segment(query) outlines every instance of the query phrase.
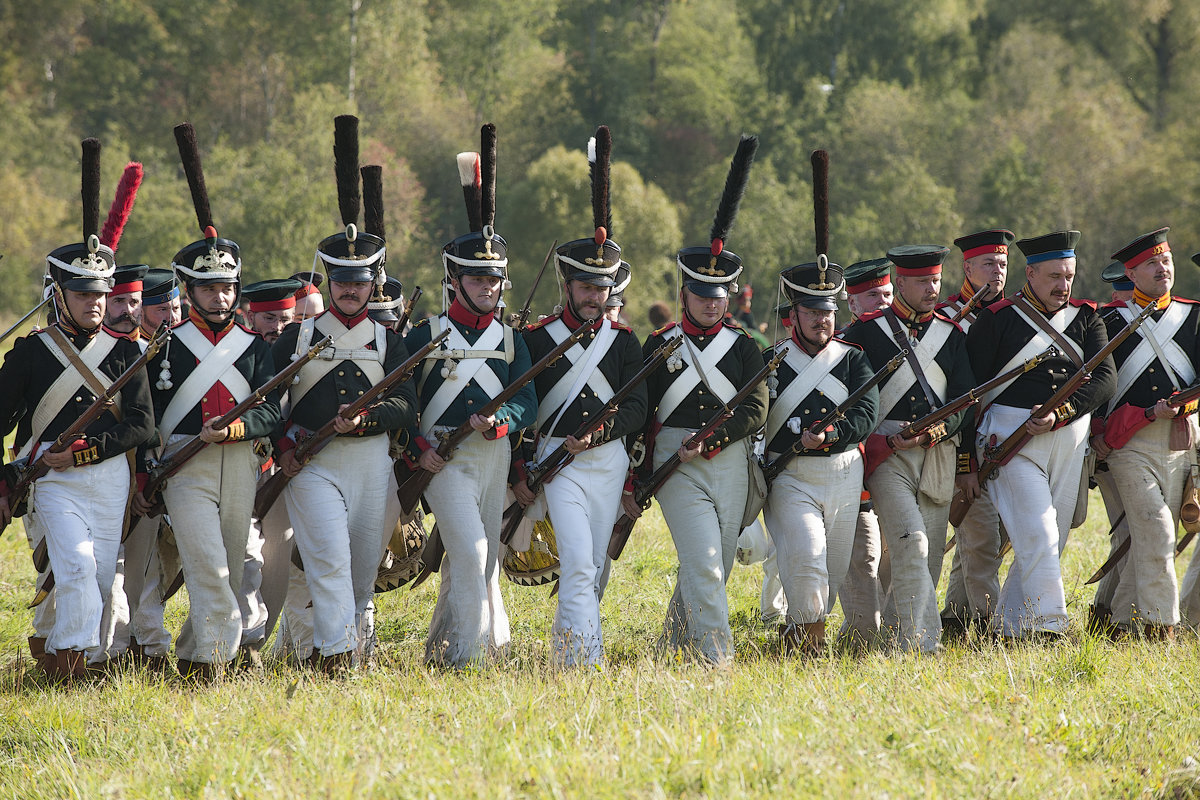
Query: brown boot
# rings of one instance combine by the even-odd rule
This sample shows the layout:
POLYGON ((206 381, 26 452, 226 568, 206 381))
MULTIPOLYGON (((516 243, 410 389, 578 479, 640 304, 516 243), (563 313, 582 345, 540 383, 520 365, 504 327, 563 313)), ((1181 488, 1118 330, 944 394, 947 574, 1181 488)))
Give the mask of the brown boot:
POLYGON ((205 684, 214 682, 217 676, 217 670, 213 664, 191 661, 180 659, 177 665, 178 672, 183 679, 197 683, 205 684))
POLYGON ((1086 631, 1092 635, 1111 638, 1116 627, 1112 621, 1112 610, 1104 604, 1094 604, 1089 607, 1089 613, 1086 631))
POLYGON ((802 625, 804 642, 803 653, 806 657, 813 658, 822 657, 825 653, 826 640, 825 633, 826 625, 825 620, 802 625))
POLYGON ((1146 638, 1151 641, 1157 641, 1171 643, 1175 642, 1175 637, 1174 626, 1168 625, 1163 625, 1147 624, 1144 629, 1144 633, 1146 638))
POLYGON ((238 653, 234 661, 234 665, 237 670, 244 672, 258 672, 263 670, 264 666, 261 654, 262 640, 255 642, 241 644, 238 649, 238 653))
POLYGON ((58 679, 69 684, 87 677, 87 654, 83 651, 71 650, 59 651, 55 654, 56 670, 58 679))
POLYGON ((353 671, 353 653, 349 652, 344 652, 328 656, 320 657, 318 662, 320 671, 330 677, 341 677, 346 675, 353 671))
POLYGON ((40 670, 47 675, 53 677, 57 677, 57 673, 56 656, 45 652, 46 637, 29 637, 28 642, 31 654, 40 670))

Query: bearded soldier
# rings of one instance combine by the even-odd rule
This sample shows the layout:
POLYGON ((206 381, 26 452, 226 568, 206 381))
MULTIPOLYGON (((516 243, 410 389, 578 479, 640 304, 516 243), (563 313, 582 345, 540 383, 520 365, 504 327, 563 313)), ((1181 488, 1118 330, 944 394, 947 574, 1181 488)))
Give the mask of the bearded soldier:
MULTIPOLYGON (((153 432, 149 389, 144 371, 139 371, 122 389, 114 406, 95 421, 64 452, 52 453, 48 449, 141 354, 135 342, 102 328, 107 296, 113 285, 114 253, 98 239, 99 143, 92 139, 84 142, 84 242, 59 247, 46 257, 55 297, 55 324, 15 342, 0 368, 0 412, 5 434, 16 426, 15 446, 30 465, 40 458, 50 470, 31 486, 25 523, 32 542, 46 541, 50 567, 56 575, 53 621, 28 640, 40 668, 53 679, 70 680, 84 676, 89 664, 98 665, 106 659, 102 623, 113 586, 130 479, 129 462, 122 456, 146 440, 153 432)), ((0 483, 0 523, 7 527, 15 510, 10 504, 15 474, 5 470, 6 480, 0 483)))
MULTIPOLYGON (((595 236, 571 241, 555 249, 555 266, 565 284, 566 305, 562 310, 528 327, 524 335, 532 360, 537 362, 586 322, 590 325, 584 338, 534 379, 538 402, 536 455, 539 459, 564 443, 572 458, 544 487, 545 502, 554 527, 561 567, 558 605, 552 629, 553 660, 565 666, 598 664, 603 656, 599 604, 608 563, 607 548, 620 508, 629 462, 622 438, 640 429, 646 416, 646 388, 640 383, 601 429, 578 439, 573 434, 588 417, 600 413, 609 399, 638 372, 643 363, 637 337, 627 326, 605 319, 606 304, 620 265, 620 246, 607 236, 608 198, 608 163, 611 145, 607 127, 597 131, 598 179, 592 180, 595 236)), ((512 489, 524 507, 536 500, 523 478, 512 489)))
POLYGON ((1179 621, 1179 597, 1174 567, 1175 533, 1185 484, 1195 461, 1196 429, 1193 403, 1186 407, 1169 402, 1169 395, 1194 384, 1200 348, 1200 303, 1173 296, 1174 264, 1167 237, 1168 227, 1135 238, 1111 257, 1123 263, 1128 277, 1134 284, 1133 297, 1124 304, 1105 308, 1104 322, 1110 339, 1120 332, 1141 310, 1152 304, 1158 309, 1113 354, 1117 370, 1116 387, 1109 402, 1104 434, 1091 440, 1098 456, 1105 458, 1126 512, 1131 546, 1127 560, 1135 575, 1135 613, 1148 638, 1174 639, 1174 627, 1179 621))
MULTIPOLYGON (((978 465, 975 459, 973 441, 960 442, 955 486, 975 501, 956 531, 957 543, 948 580, 946 604, 940 614, 945 638, 961 638, 972 623, 981 631, 987 631, 989 617, 999 598, 1000 535, 999 518, 988 494, 978 486, 978 465)), ((961 315, 959 326, 967 333, 980 308, 1001 299, 1006 281, 1009 248, 1015 240, 1015 235, 1004 228, 973 233, 959 238, 954 242, 963 254, 964 282, 959 292, 949 298, 939 309, 952 318, 961 315)))
POLYGON ((860 348, 833 339, 837 295, 844 289, 841 268, 821 262, 784 269, 780 275, 782 293, 791 301, 791 337, 772 348, 772 355, 785 345, 790 348, 777 372, 778 387, 766 423, 766 449, 769 462, 790 450, 799 441, 805 452, 792 458, 773 483, 764 508, 766 522, 776 546, 780 577, 787 595, 787 623, 779 627, 784 646, 809 657, 822 654, 825 646, 825 621, 849 568, 862 487, 862 459, 858 445, 874 429, 878 392, 874 387, 830 426, 815 433, 809 429, 873 376, 870 361, 860 348))
MULTIPOLYGON (((733 564, 749 489, 747 463, 751 456, 751 435, 764 425, 768 391, 764 382, 732 411, 732 416, 703 441, 684 447, 692 432, 706 425, 763 368, 758 346, 737 324, 725 322, 730 293, 737 291, 737 279, 744 269, 740 257, 723 247, 734 220, 732 211, 744 189, 757 144, 757 137, 743 137, 731 166, 726 192, 737 192, 737 197, 723 197, 711 233, 712 245, 683 248, 677 258, 682 285, 679 299, 683 320, 653 333, 642 348, 646 360, 669 339, 682 338, 684 344, 647 381, 649 408, 655 410, 646 431, 647 453, 641 473, 643 479, 678 451, 681 465, 656 494, 675 544, 679 560, 678 581, 668 607, 662 644, 669 652, 682 651, 712 663, 727 663, 735 656, 725 587, 733 564)), ((624 501, 626 512, 635 517, 641 511, 631 497, 624 501)))
POLYGON ((346 230, 323 239, 315 257, 329 275, 330 308, 324 313, 285 330, 272 349, 282 364, 328 335, 335 340, 324 356, 305 365, 287 394, 292 411, 276 444, 281 469, 292 478, 283 492, 312 598, 314 627, 313 646, 325 672, 336 673, 352 668, 361 652, 363 616, 370 602, 381 553, 390 459, 388 432, 413 424, 416 417, 415 395, 410 383, 401 383, 376 404, 349 420, 339 415, 347 406, 407 360, 407 349, 399 335, 369 318, 367 305, 376 284, 383 285, 382 270, 387 250, 381 237, 357 231, 356 222, 361 204, 357 155, 357 118, 342 115, 335 120, 335 152, 339 205, 346 230), (306 464, 296 460, 295 447, 332 419, 338 434, 306 464))
POLYGON ((499 541, 511 449, 507 435, 534 423, 538 406, 532 382, 527 384, 495 413, 484 417, 478 411, 531 367, 528 347, 516 332, 496 318, 497 305, 507 281, 506 241, 494 232, 495 202, 495 126, 483 126, 481 153, 459 153, 459 170, 467 201, 470 231, 444 246, 441 254, 450 305, 442 314, 417 325, 408 337, 408 346, 417 350, 445 329, 451 332, 439 350, 425 360, 417 376, 422 411, 419 432, 412 439, 418 465, 434 475, 424 495, 436 518, 445 553, 440 590, 426 645, 426 660, 434 664, 457 667, 480 664, 510 641, 508 621, 499 589, 499 541), (465 439, 448 461, 438 454, 438 441, 467 421, 477 434, 465 439))
POLYGON ((889 551, 891 571, 886 618, 897 646, 904 651, 934 652, 939 646, 941 627, 936 604, 936 582, 939 576, 953 488, 955 435, 967 412, 959 412, 935 427, 912 438, 900 435, 906 425, 971 389, 974 382, 964 354, 965 336, 953 322, 935 311, 940 287, 942 262, 949 250, 945 246, 915 245, 895 247, 886 254, 897 270, 895 301, 891 306, 863 316, 846 330, 845 340, 863 347, 876 371, 902 350, 908 351, 903 365, 881 382, 877 429, 866 444, 867 464, 878 464, 865 480, 879 513, 880 527, 889 551))
MULTIPOLYGON (((175 645, 180 675, 209 681, 238 654, 242 627, 238 599, 259 462, 254 439, 268 436, 279 421, 278 398, 274 392, 226 427, 216 428, 215 423, 273 377, 275 366, 265 340, 235 322, 241 275, 240 247, 234 241, 218 237, 208 205, 194 132, 189 124, 176 127, 176 136, 205 238, 187 245, 176 254, 171 263, 188 296, 189 318, 171 330, 174 338, 149 363, 159 435, 159 462, 167 461, 175 447, 196 436, 207 445, 173 474, 161 494, 174 528, 190 602, 189 614, 175 645)), ((153 506, 143 491, 134 497, 135 511, 146 516, 153 506)))
POLYGON ((1065 633, 1068 621, 1059 558, 1067 537, 1079 490, 1091 412, 1111 396, 1116 378, 1112 358, 1105 359, 1075 393, 1056 409, 1041 407, 1083 364, 1106 346, 1109 337, 1094 304, 1070 297, 1077 264, 1074 249, 1080 235, 1079 231, 1060 231, 1016 242, 1026 257, 1026 285, 1015 295, 980 312, 968 335, 970 363, 979 381, 988 380, 1054 345, 1060 353, 990 394, 977 423, 976 442, 981 458, 985 447, 1002 443, 1021 425, 1032 437, 997 473, 987 490, 1013 545, 1015 560, 1001 589, 992 626, 1007 638, 1036 637, 1056 642, 1065 633))

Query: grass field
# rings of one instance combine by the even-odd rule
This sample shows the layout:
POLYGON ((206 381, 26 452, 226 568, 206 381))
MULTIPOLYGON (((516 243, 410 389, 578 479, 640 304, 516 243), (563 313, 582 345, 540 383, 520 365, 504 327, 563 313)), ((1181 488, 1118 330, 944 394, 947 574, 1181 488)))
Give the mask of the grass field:
MULTIPOLYGON (((862 660, 832 658, 810 663, 780 657, 775 635, 758 620, 759 567, 736 567, 728 589, 739 656, 733 668, 714 669, 654 659, 653 648, 673 581, 673 547, 656 509, 644 520, 613 575, 603 607, 608 659, 603 669, 561 672, 548 668, 546 641, 554 605, 546 590, 504 586, 515 641, 509 662, 480 674, 430 671, 421 666, 422 643, 436 594, 435 582, 382 595, 379 604, 380 660, 375 670, 338 682, 269 662, 265 675, 233 678, 200 690, 135 672, 70 690, 44 686, 25 650, 33 576, 25 540, 15 525, 0 542, 0 797, 381 797, 1049 797, 1200 797, 1200 644, 1192 633, 1171 647, 1133 642, 1113 645, 1079 633, 1092 592, 1079 586, 1106 554, 1098 495, 1088 525, 1074 533, 1064 563, 1074 635, 1070 644, 1055 648, 999 647, 979 640, 930 658, 871 655, 862 660)), ((172 600, 171 625, 178 626, 183 604, 172 600)))

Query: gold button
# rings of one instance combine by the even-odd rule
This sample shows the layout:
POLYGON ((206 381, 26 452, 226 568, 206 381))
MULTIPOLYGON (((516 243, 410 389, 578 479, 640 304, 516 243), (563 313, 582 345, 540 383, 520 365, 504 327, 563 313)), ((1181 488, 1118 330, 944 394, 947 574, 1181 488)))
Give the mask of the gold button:
POLYGON ((74 398, 76 402, 82 402, 82 398, 79 396, 78 396, 74 398))
POLYGON ((344 371, 340 370, 339 370, 337 374, 340 377, 344 376, 344 371))
POLYGON ((361 377, 362 375, 361 371, 356 371, 355 375, 357 376, 355 377, 361 377))
POLYGON ((357 393, 358 396, 362 396, 364 394, 364 390, 359 390, 357 393))
POLYGON ((828 410, 824 407, 822 407, 821 410, 822 413, 826 413, 827 411, 828 410))
POLYGON ((228 402, 231 403, 235 403, 235 401, 233 397, 232 396, 228 398, 228 402))
POLYGON ((1157 386, 1152 386, 1151 389, 1152 391, 1156 391, 1157 390, 1157 386))
POLYGON ((706 338, 702 335, 698 337, 698 340, 702 343, 705 339, 706 338))
POLYGON ((1051 384, 1051 389, 1058 389, 1057 384, 1051 384))
POLYGON ((203 397, 202 399, 202 403, 207 403, 208 401, 208 397, 203 397))
POLYGON ((470 398, 467 402, 468 405, 473 405, 473 400, 470 400, 470 398))
POLYGON ((346 394, 346 390, 342 389, 343 390, 339 390, 339 394, 344 395, 346 394))
POLYGON ((582 414, 583 417, 585 417, 589 416, 589 412, 585 411, 583 411, 582 414))

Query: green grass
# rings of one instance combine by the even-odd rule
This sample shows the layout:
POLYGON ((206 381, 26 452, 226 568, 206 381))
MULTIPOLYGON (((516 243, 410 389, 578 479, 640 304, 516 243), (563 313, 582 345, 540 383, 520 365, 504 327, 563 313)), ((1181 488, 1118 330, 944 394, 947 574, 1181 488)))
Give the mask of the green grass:
MULTIPOLYGON (((1113 645, 1079 633, 1064 647, 1000 647, 976 640, 932 658, 874 655, 809 663, 779 657, 775 634, 758 621, 759 568, 736 568, 728 590, 739 656, 733 668, 712 669, 655 657, 654 647, 673 580, 673 549, 656 509, 643 521, 613 574, 603 609, 609 660, 602 669, 560 672, 548 667, 546 640, 554 607, 547 590, 504 586, 515 641, 509 663, 476 674, 430 671, 421 666, 422 643, 437 591, 433 580, 413 593, 404 589, 380 597, 381 654, 376 670, 338 682, 271 663, 263 676, 234 678, 201 690, 135 673, 70 690, 44 686, 24 652, 33 576, 24 537, 10 529, 0 551, 0 796, 23 797, 676 797, 1200 797, 1200 696, 1195 685, 1200 646, 1192 633, 1170 647, 1134 642, 1113 645)), ((1073 628, 1079 632, 1092 591, 1079 586, 1106 554, 1098 497, 1087 527, 1074 533, 1064 561, 1073 628)), ((172 601, 170 623, 178 627, 182 604, 172 601)))

